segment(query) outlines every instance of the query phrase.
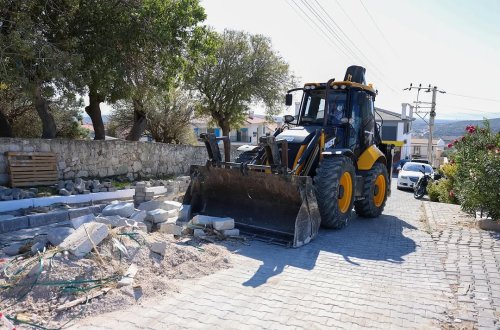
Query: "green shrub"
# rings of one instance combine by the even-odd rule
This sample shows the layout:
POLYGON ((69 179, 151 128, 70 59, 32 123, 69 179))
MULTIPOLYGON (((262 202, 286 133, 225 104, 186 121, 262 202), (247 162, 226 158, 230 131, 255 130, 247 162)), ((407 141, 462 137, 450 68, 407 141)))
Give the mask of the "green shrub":
POLYGON ((494 219, 500 219, 500 133, 492 133, 488 121, 484 121, 484 127, 467 126, 465 136, 458 140, 456 140, 452 146, 456 149, 453 159, 456 164, 456 171, 455 178, 452 189, 456 194, 461 205, 464 210, 470 212, 474 212, 481 209, 485 211, 494 219))

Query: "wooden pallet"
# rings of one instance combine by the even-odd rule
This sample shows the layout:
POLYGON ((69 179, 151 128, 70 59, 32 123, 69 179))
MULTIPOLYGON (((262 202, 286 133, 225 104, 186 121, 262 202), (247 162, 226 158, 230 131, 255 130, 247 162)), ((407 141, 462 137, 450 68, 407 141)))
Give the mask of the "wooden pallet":
POLYGON ((46 152, 6 152, 9 166, 8 168, 10 177, 11 187, 41 186, 57 184, 58 176, 56 161, 56 156, 54 153, 46 152))

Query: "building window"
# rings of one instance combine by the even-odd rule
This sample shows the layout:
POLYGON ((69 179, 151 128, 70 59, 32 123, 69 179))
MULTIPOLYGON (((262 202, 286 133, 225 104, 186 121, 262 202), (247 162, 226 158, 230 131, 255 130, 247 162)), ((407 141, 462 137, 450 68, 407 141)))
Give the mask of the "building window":
POLYGON ((416 155, 420 155, 421 153, 421 146, 414 146, 414 150, 413 154, 416 155))
POLYGON ((404 125, 404 132, 402 133, 407 134, 408 134, 410 130, 410 124, 409 122, 405 122, 404 125))

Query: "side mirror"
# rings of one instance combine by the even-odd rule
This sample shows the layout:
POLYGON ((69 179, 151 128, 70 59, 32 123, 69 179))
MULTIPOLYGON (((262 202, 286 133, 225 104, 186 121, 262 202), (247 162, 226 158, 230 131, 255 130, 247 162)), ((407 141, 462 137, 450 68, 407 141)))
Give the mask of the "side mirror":
POLYGON ((398 166, 397 169, 398 171, 401 170, 401 166, 398 166))
POLYGON ((291 106, 293 102, 293 95, 289 93, 287 95, 286 93, 285 104, 287 106, 291 106))
MULTIPOLYGON (((294 122, 295 117, 291 115, 285 115, 284 118, 284 122, 287 123, 287 124, 292 122, 293 120, 294 122)), ((292 94, 287 94, 290 95, 292 94)))

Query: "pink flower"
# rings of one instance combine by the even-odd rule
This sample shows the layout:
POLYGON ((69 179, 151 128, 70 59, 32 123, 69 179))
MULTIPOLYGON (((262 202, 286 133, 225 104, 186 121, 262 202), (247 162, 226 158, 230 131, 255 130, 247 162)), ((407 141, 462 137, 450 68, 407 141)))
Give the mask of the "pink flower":
POLYGON ((452 148, 453 146, 452 142, 451 144, 450 142, 447 146, 448 148, 452 148))
POLYGON ((452 190, 449 192, 449 196, 452 198, 456 197, 455 196, 455 194, 452 190))

